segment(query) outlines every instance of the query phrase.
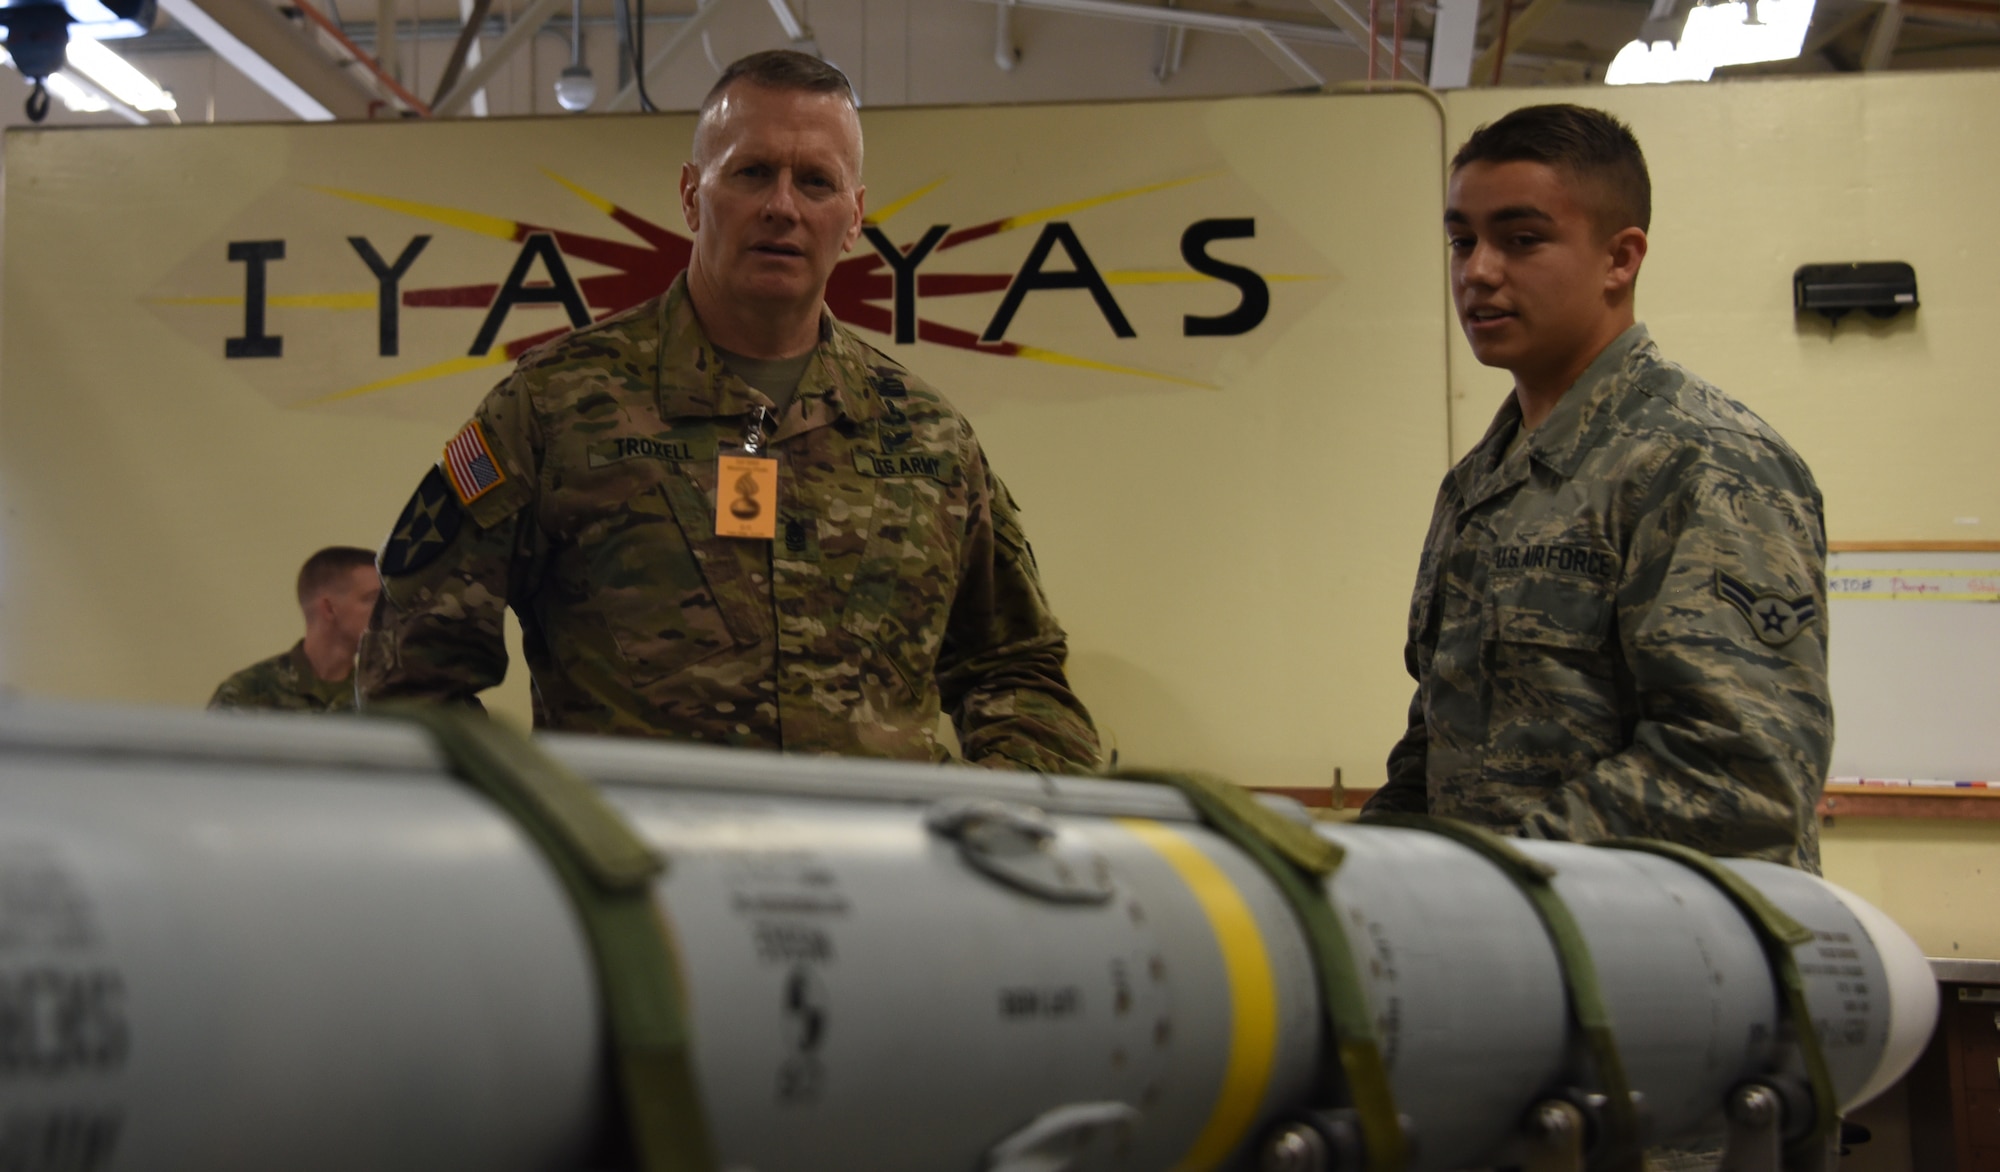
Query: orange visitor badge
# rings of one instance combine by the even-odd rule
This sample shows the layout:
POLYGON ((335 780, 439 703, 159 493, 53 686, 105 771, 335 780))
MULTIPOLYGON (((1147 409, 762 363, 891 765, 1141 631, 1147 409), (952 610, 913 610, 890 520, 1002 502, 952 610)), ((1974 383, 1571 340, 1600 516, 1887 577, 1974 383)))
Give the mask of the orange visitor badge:
POLYGON ((769 540, 774 538, 777 508, 777 460, 761 457, 721 456, 718 460, 716 530, 717 536, 769 540))

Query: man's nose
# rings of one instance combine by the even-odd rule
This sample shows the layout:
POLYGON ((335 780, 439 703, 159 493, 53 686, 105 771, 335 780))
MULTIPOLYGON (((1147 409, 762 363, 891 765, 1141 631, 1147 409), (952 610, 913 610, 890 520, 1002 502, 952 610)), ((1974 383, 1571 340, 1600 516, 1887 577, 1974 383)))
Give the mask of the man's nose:
POLYGON ((787 170, 780 172, 765 201, 764 214, 770 218, 787 220, 796 219, 798 215, 797 199, 792 174, 787 170))
POLYGON ((1459 267, 1461 283, 1484 286, 1498 285, 1501 269, 1497 250, 1484 242, 1475 242, 1464 256, 1459 267))

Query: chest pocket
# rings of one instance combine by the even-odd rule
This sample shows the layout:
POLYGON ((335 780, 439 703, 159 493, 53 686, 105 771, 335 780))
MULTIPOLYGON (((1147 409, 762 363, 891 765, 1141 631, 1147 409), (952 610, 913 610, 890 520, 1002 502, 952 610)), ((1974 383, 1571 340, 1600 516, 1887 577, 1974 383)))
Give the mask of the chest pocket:
POLYGON ((889 660, 914 694, 923 694, 933 673, 951 603, 956 594, 959 541, 957 530, 946 525, 945 499, 954 490, 928 479, 885 476, 876 482, 869 537, 855 570, 843 613, 842 628, 871 645, 889 660))
POLYGON ((589 605, 602 616, 623 662, 622 671, 633 684, 642 685, 675 673, 731 647, 758 641, 759 629, 754 612, 743 613, 739 566, 702 527, 711 521, 705 496, 682 476, 670 473, 662 483, 632 497, 619 511, 587 527, 576 540, 589 583, 589 605))
POLYGON ((1603 673, 1609 675, 1615 615, 1615 600, 1610 581, 1578 575, 1496 572, 1489 590, 1491 639, 1501 644, 1592 653, 1603 660, 1603 673))

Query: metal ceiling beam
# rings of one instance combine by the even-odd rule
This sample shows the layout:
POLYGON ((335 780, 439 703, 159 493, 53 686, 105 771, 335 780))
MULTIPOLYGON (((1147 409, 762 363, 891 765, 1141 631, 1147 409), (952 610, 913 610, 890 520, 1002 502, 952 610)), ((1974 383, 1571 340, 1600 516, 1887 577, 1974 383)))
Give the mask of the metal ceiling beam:
POLYGON ((1021 50, 1013 29, 1011 0, 1004 0, 995 6, 996 15, 995 34, 995 65, 1004 72, 1011 72, 1021 58, 1021 50))
POLYGON ((1290 48, 1274 36, 1269 29, 1254 24, 1244 28, 1242 35, 1300 87, 1322 88, 1326 80, 1290 48))
POLYGON ((377 0, 375 30, 375 55, 379 64, 390 77, 400 82, 402 78, 402 72, 397 33, 397 0, 377 0))
POLYGON ((1248 27, 1259 28, 1284 41, 1361 47, 1366 45, 1365 34, 1359 41, 1340 30, 1322 26, 1224 16, 1190 9, 1147 6, 1115 0, 978 0, 985 3, 999 3, 1158 26, 1175 27, 1198 31, 1245 35, 1248 27))
MULTIPOLYGON (((724 5, 727 0, 703 0, 695 12, 686 19, 664 46, 644 64, 644 78, 650 84, 655 73, 662 68, 698 36, 700 32, 724 5)), ((637 99, 638 86, 636 81, 620 90, 606 108, 613 111, 631 108, 637 99)))
POLYGON ((1476 45, 1480 0, 1439 0, 1434 26, 1427 83, 1434 90, 1467 87, 1471 77, 1471 65, 1476 45))
POLYGON ((433 112, 440 117, 457 114, 512 57, 522 47, 531 43, 543 25, 565 6, 565 0, 537 0, 519 15, 513 26, 488 55, 461 76, 453 87, 434 104, 433 112))
MULTIPOLYGON (((1289 46, 1286 41, 1365 47, 1367 40, 1364 25, 1359 38, 1335 28, 1234 17, 1172 7, 1143 6, 1118 0, 982 0, 998 4, 1003 14, 1012 6, 1029 7, 1144 24, 1172 29, 1225 33, 1243 37, 1267 57, 1297 86, 1323 87, 1324 78, 1289 46)), ((1314 0, 1320 4, 1341 5, 1341 0, 1314 0)))
POLYGON ((1865 71, 1876 71, 1888 68, 1893 57, 1903 24, 1904 13, 1901 4, 1893 0, 1882 6, 1869 37, 1863 56, 1862 66, 1865 71))
MULTIPOLYGON (((1503 47, 1511 57, 1514 48, 1527 42, 1528 37, 1558 9, 1563 0, 1532 0, 1526 8, 1512 16, 1506 24, 1506 41, 1504 45, 1497 39, 1475 58, 1471 72, 1473 86, 1489 86, 1496 83, 1498 75, 1496 71, 1505 64, 1501 57, 1503 47)), ((1500 0, 1505 4, 1511 0, 1500 0)))
MULTIPOLYGON (((1352 43, 1365 49, 1370 39, 1367 21, 1342 0, 1313 0, 1314 5, 1351 39, 1352 43)), ((1396 66, 1396 75, 1414 79, 1423 76, 1415 67, 1407 55, 1399 60, 1394 56, 1394 42, 1388 36, 1377 36, 1378 49, 1396 66)))
POLYGON ((305 120, 368 119, 381 102, 377 95, 354 78, 265 0, 159 0, 159 7, 277 101, 305 120))
POLYGON ((781 28, 788 40, 795 43, 809 39, 811 34, 792 10, 787 0, 768 0, 769 5, 781 28))
POLYGON ((464 23, 443 70, 432 100, 434 110, 451 90, 474 53, 481 27, 485 21, 491 5, 491 0, 471 0, 470 10, 464 17, 464 23))

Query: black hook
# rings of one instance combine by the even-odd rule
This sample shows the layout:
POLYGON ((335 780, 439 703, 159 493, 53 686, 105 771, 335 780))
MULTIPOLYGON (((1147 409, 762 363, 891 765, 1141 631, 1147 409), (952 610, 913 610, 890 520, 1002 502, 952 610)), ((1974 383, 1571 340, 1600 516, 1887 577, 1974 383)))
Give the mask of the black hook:
POLYGON ((39 123, 45 119, 50 107, 50 97, 44 79, 35 77, 33 87, 25 103, 26 114, 32 122, 39 123))

